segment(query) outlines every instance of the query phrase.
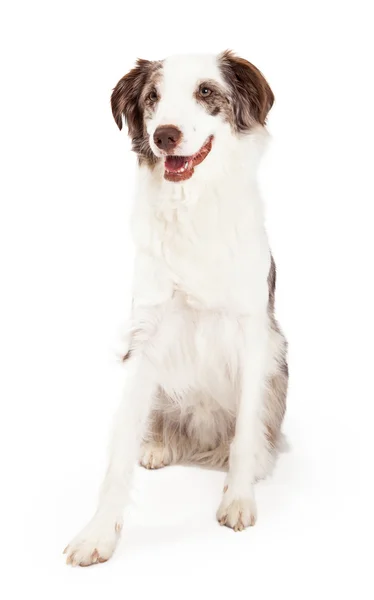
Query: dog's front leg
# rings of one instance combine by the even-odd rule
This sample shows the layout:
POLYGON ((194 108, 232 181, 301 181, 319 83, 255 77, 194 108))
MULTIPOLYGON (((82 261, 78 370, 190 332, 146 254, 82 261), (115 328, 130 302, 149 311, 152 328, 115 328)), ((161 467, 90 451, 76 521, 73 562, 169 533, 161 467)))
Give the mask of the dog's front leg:
POLYGON ((138 457, 140 442, 149 412, 151 403, 156 389, 156 375, 151 363, 143 356, 138 355, 131 358, 127 366, 125 390, 122 401, 116 415, 112 440, 108 467, 101 490, 98 507, 94 516, 84 529, 75 537, 65 550, 68 564, 85 566, 108 560, 112 554, 119 538, 122 525, 123 511, 128 499, 130 485, 135 464, 138 457))
POLYGON ((256 456, 262 451, 265 441, 261 416, 266 372, 266 361, 268 342, 268 326, 266 314, 260 314, 252 317, 246 317, 243 324, 244 332, 244 345, 241 358, 241 380, 239 400, 234 438, 230 448, 229 469, 224 489, 223 497, 217 513, 217 518, 220 524, 228 526, 237 531, 255 524, 256 518, 256 506, 254 492, 254 486, 256 471, 256 456))

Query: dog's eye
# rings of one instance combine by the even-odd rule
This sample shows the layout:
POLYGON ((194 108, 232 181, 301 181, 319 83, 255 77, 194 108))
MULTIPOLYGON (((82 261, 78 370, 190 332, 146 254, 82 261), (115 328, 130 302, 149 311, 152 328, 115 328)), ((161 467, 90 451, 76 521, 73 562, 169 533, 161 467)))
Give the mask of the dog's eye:
POLYGON ((212 90, 205 85, 201 85, 199 89, 199 92, 202 97, 207 97, 212 94, 212 90))
POLYGON ((148 101, 152 103, 156 102, 158 100, 158 96, 156 91, 154 90, 152 90, 149 94, 147 98, 148 101))

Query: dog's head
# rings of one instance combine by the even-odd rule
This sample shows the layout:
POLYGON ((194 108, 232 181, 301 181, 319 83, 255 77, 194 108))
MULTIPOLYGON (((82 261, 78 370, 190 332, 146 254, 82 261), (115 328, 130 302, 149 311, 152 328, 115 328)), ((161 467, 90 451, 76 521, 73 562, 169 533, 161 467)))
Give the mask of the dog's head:
POLYGON ((141 163, 153 168, 159 161, 164 163, 164 179, 174 182, 185 181, 193 176, 195 167, 201 164, 211 152, 213 156, 216 146, 224 148, 231 137, 240 137, 257 125, 264 126, 267 115, 274 101, 273 93, 261 72, 249 62, 227 51, 217 56, 208 55, 174 56, 162 61, 138 60, 136 66, 118 82, 112 93, 111 101, 113 115, 118 127, 122 129, 122 116, 126 120, 133 147, 141 163))

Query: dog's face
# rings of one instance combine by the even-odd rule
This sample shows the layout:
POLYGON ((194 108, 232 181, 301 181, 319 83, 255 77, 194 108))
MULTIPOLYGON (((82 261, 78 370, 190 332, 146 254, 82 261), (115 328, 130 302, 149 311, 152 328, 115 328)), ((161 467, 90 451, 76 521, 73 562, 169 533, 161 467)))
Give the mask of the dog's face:
POLYGON ((223 151, 229 138, 240 136, 249 131, 256 125, 263 125, 274 100, 273 93, 260 71, 246 60, 237 57, 228 51, 216 56, 204 55, 176 56, 160 61, 138 60, 135 68, 119 81, 113 92, 111 100, 113 115, 118 126, 121 130, 123 115, 127 123, 134 150, 138 155, 140 163, 153 168, 157 162, 164 162, 163 176, 167 181, 182 182, 192 177, 197 166, 203 170, 205 159, 219 147, 223 151))

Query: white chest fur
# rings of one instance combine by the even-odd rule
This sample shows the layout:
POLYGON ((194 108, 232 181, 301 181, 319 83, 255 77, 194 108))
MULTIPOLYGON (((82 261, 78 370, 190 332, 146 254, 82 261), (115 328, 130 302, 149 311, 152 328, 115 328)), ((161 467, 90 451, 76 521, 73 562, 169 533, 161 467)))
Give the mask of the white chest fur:
POLYGON ((169 300, 175 291, 182 291, 192 307, 211 310, 225 310, 238 314, 246 314, 256 310, 258 306, 263 305, 267 295, 267 278, 270 262, 270 256, 263 221, 261 205, 256 186, 253 182, 230 182, 214 187, 204 187, 195 195, 192 186, 173 186, 145 177, 136 200, 133 221, 133 231, 137 252, 134 283, 134 304, 142 306, 153 306, 169 300))

